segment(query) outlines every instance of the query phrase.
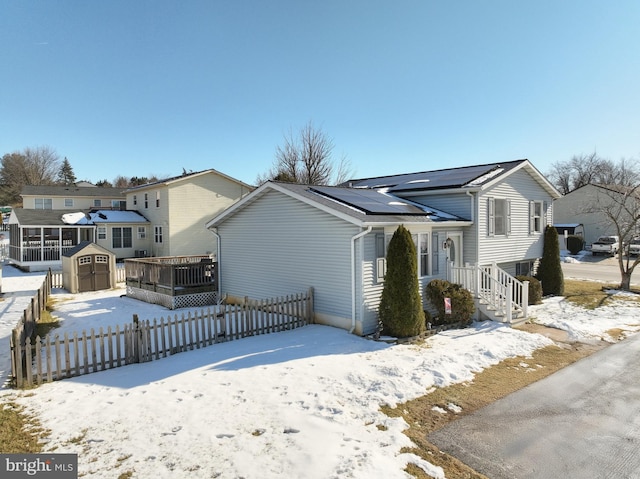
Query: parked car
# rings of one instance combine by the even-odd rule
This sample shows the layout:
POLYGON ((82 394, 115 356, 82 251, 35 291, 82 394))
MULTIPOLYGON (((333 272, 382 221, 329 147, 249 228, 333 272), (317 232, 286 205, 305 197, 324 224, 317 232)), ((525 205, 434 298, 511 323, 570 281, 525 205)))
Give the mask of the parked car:
POLYGON ((640 237, 634 237, 630 242, 626 249, 629 256, 636 256, 640 255, 640 237))
POLYGON ((597 241, 592 244, 591 251, 594 256, 599 254, 608 255, 614 255, 618 252, 619 246, 619 236, 600 236, 597 241))

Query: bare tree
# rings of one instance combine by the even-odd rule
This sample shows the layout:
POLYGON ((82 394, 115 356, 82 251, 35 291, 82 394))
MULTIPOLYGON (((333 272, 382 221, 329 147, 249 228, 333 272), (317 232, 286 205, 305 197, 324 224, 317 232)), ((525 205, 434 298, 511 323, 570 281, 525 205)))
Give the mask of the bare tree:
POLYGON ((602 158, 595 152, 588 155, 581 155, 573 156, 569 161, 553 163, 551 171, 547 174, 550 180, 563 195, 588 184, 634 186, 640 179, 640 175, 637 169, 633 165, 633 161, 629 162, 623 159, 616 163, 610 160, 602 158))
POLYGON ((273 167, 265 174, 257 177, 256 182, 260 184, 268 180, 275 180, 303 184, 312 184, 319 185, 336 184, 346 180, 350 173, 348 161, 343 157, 337 166, 332 159, 334 147, 333 142, 323 130, 317 128, 310 120, 295 136, 291 129, 285 137, 283 145, 277 147, 273 167))
POLYGON ((640 234, 640 184, 633 187, 622 185, 612 185, 596 189, 596 193, 592 199, 590 205, 584 207, 584 212, 596 215, 602 216, 607 226, 613 226, 619 239, 617 259, 621 277, 620 289, 630 291, 631 274, 640 262, 640 255, 633 262, 629 255, 625 253, 625 244, 629 244, 630 240, 640 234))
POLYGON ((55 184, 60 167, 60 158, 54 150, 46 146, 31 148, 26 148, 21 152, 6 153, 2 158, 2 164, 0 168, 0 201, 4 204, 18 205, 21 201, 20 194, 24 185, 48 185, 55 184))

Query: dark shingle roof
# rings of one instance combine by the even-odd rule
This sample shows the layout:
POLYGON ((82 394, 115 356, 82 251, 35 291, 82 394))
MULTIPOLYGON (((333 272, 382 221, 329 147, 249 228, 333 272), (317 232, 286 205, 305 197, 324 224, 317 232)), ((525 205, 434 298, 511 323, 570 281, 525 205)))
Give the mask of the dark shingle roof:
POLYGON ((390 192, 398 192, 402 191, 448 189, 467 187, 480 186, 485 182, 509 171, 527 160, 517 160, 508 162, 469 166, 404 174, 370 178, 350 180, 342 185, 357 188, 388 188, 390 192))
POLYGON ((124 200, 126 196, 123 190, 119 188, 93 187, 63 186, 59 185, 27 185, 22 188, 21 196, 34 196, 79 197, 119 198, 124 200))

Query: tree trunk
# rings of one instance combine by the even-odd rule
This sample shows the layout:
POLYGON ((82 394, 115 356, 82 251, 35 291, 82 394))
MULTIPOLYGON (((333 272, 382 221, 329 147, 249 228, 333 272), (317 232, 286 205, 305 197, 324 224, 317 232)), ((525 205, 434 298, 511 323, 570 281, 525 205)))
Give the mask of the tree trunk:
POLYGON ((623 271, 621 275, 621 280, 620 289, 624 291, 630 291, 631 276, 631 272, 627 271, 623 271))

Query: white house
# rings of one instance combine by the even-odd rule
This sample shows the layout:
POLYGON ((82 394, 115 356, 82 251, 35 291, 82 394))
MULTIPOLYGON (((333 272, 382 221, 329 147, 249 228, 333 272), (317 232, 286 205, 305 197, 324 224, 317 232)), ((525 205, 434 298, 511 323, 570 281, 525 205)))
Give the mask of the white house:
MULTIPOLYGON (((498 264, 506 274, 530 274, 542 252, 544 227, 552 222, 552 200, 561 195, 527 159, 505 163, 474 166, 383 177, 352 180, 339 187, 313 186, 268 182, 208 222, 207 227, 218 237, 219 281, 220 294, 235 297, 265 298, 299 292, 314 287, 315 321, 344 328, 359 334, 371 334, 377 326, 377 309, 384 282, 385 254, 386 244, 397 227, 402 224, 412 232, 416 246, 421 287, 433 279, 446 277, 449 264, 460 268, 466 264, 498 264)), ((504 290, 512 290, 510 282, 504 290)))

